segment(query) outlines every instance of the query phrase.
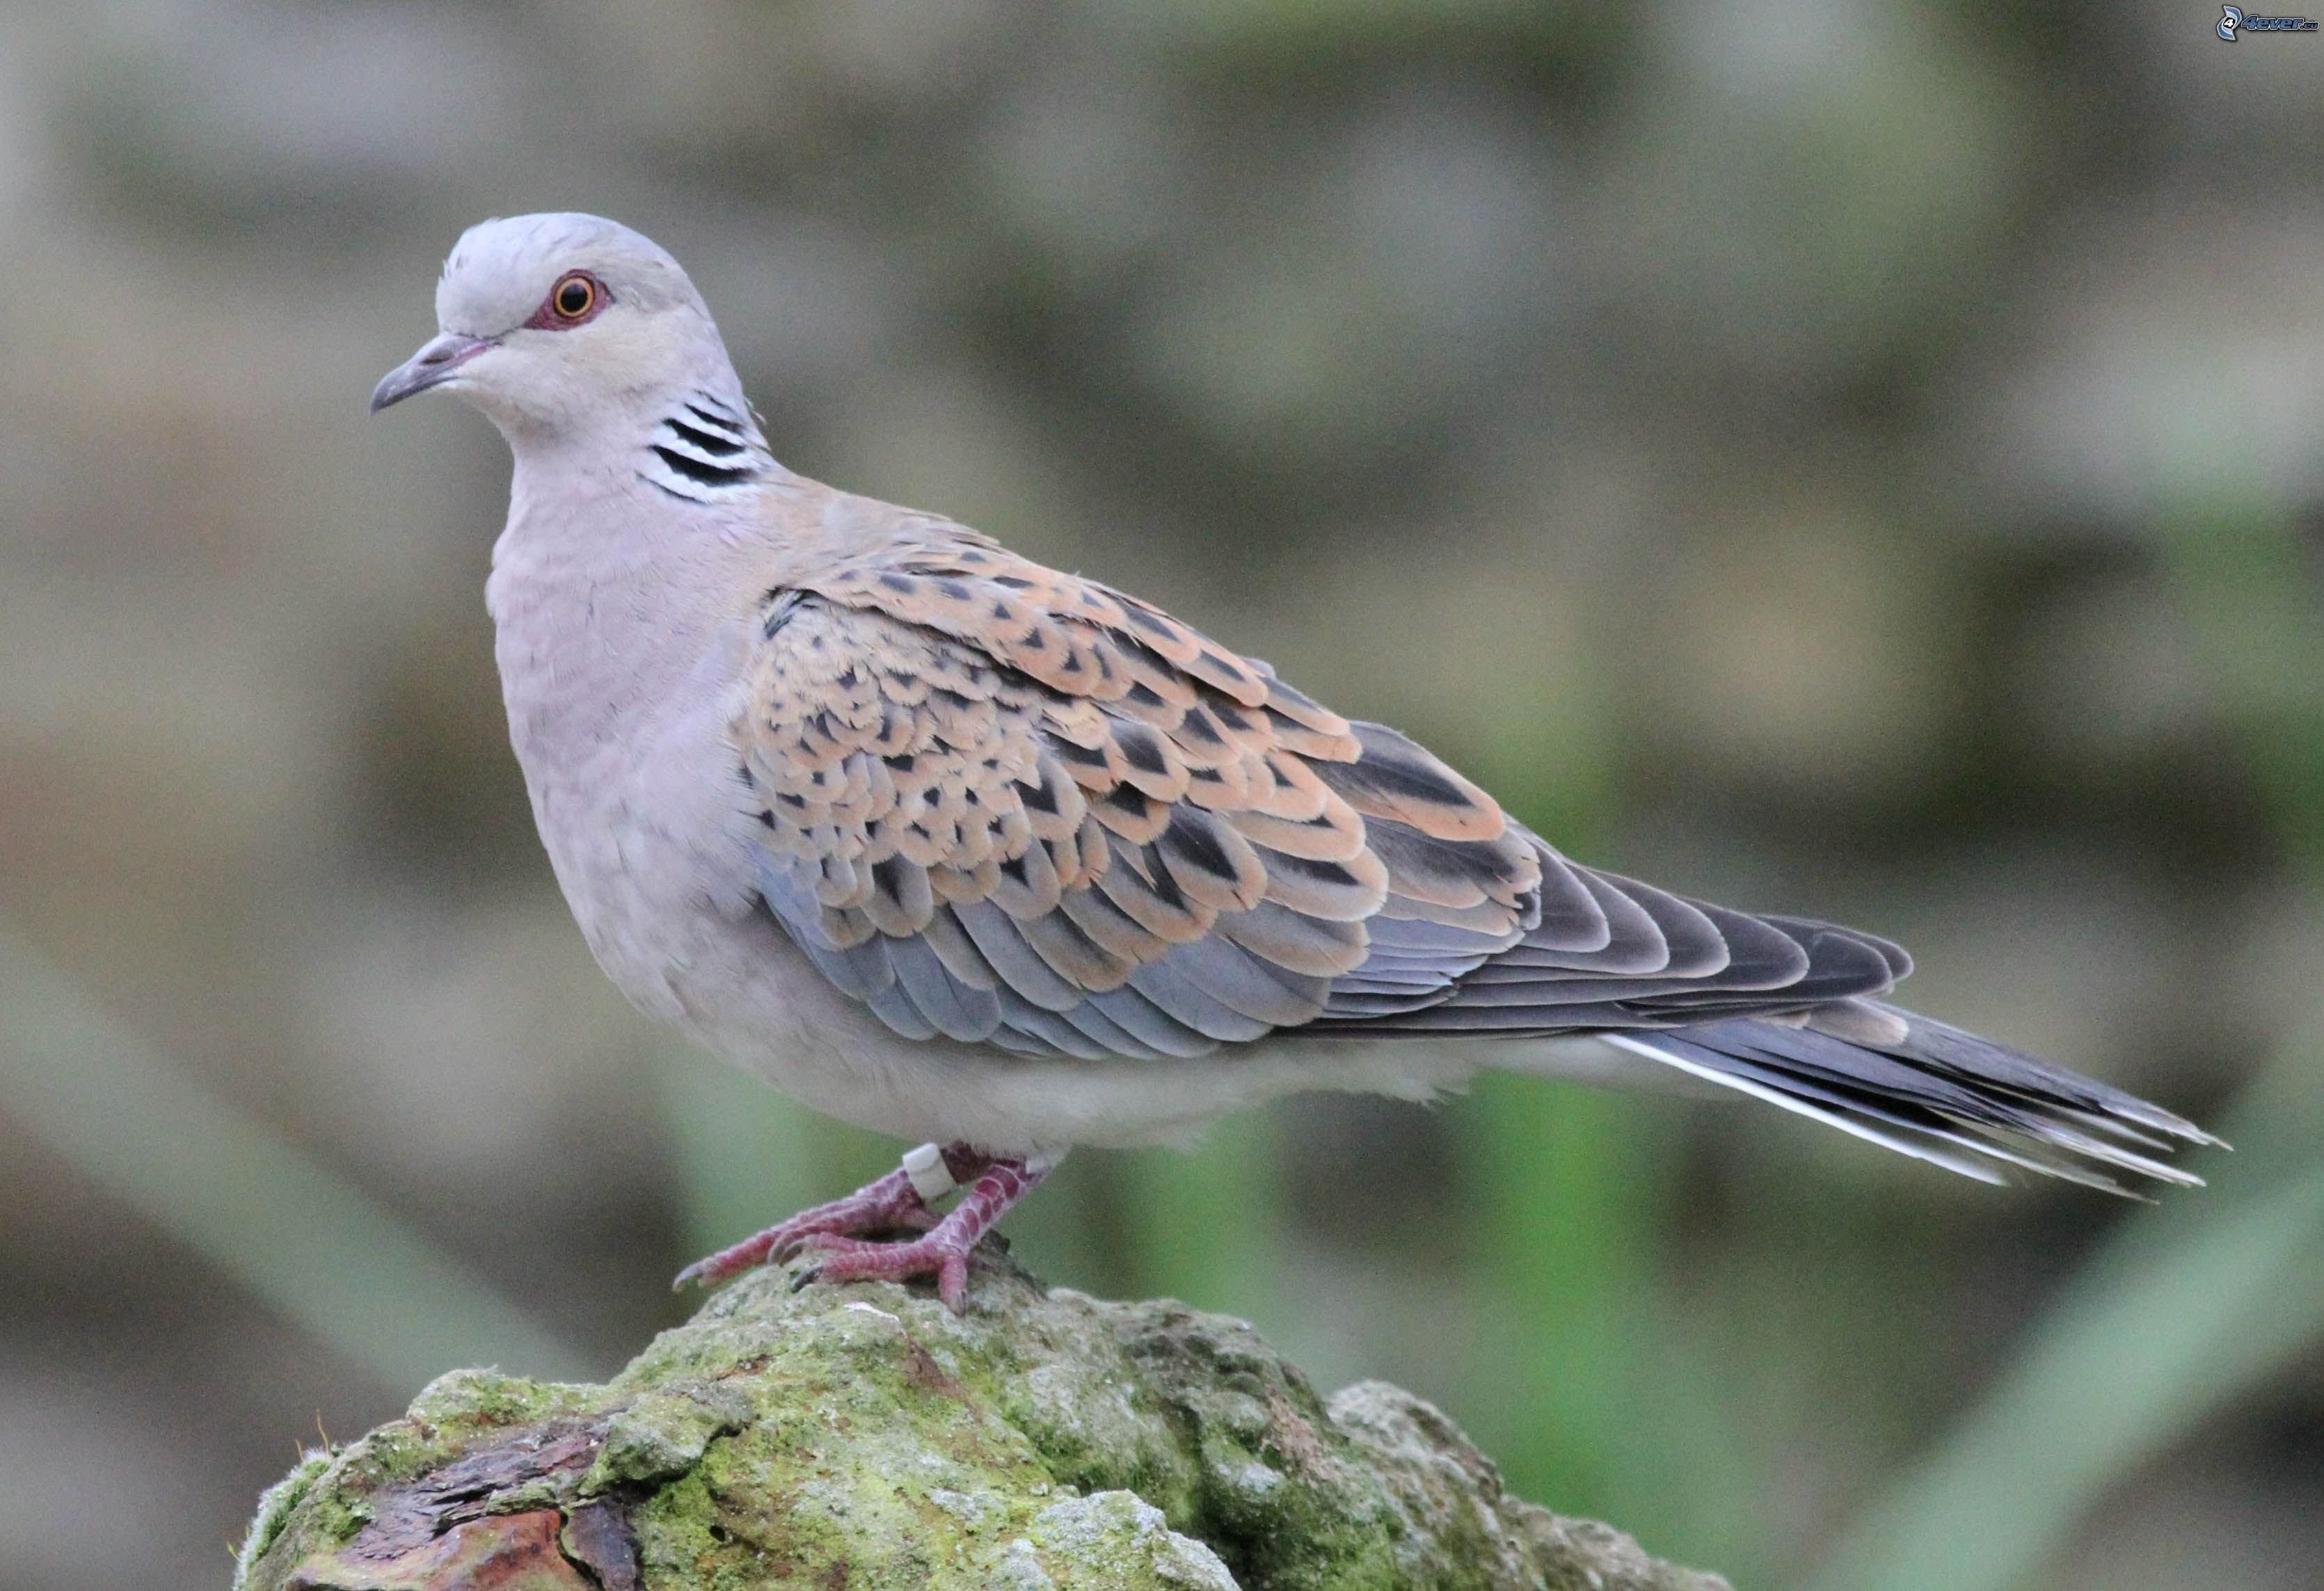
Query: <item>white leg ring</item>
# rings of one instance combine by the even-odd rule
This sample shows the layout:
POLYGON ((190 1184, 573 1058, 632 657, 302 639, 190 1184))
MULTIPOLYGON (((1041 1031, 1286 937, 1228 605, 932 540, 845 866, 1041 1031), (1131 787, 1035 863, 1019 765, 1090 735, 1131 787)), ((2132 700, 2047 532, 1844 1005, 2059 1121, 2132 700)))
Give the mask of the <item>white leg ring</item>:
POLYGON ((932 1204, 957 1189, 958 1184, 950 1172, 938 1145, 928 1142, 908 1151, 901 1158, 902 1170, 924 1204, 932 1204))

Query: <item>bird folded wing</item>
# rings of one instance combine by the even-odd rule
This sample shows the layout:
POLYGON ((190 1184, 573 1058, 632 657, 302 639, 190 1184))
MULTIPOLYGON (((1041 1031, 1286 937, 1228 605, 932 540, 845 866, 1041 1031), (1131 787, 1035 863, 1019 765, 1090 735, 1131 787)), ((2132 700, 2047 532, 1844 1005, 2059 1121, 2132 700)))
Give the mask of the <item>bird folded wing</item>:
POLYGON ((1148 1059, 1187 1055, 1312 1023, 1346 1033, 1521 1034, 1691 1021, 1887 988, 1903 957, 1866 937, 1729 911, 1573 865, 1507 818, 1491 798, 1396 731, 1342 718, 1244 659, 1134 597, 1022 560, 964 532, 942 530, 878 543, 770 594, 734 740, 759 809, 761 890, 772 914, 828 977, 905 1036, 982 1041, 1031 1054, 1148 1059))

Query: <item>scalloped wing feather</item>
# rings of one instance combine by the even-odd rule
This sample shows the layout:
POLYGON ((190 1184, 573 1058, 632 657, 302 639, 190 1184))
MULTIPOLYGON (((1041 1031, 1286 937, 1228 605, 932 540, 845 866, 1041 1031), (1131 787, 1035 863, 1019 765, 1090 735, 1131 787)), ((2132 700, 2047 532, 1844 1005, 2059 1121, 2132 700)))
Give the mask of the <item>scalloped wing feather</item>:
POLYGON ((902 1034, 998 1041, 1020 1051, 1156 1057, 1313 1024, 1347 1034, 1549 1033, 1583 1026, 1653 1026, 1886 990, 1903 957, 1867 938, 1727 911, 1572 864, 1508 819, 1488 794, 1397 731, 1347 720, 1157 608, 1090 581, 1031 564, 946 523, 907 515, 769 597, 734 738, 758 809, 767 904, 829 976, 902 1034))

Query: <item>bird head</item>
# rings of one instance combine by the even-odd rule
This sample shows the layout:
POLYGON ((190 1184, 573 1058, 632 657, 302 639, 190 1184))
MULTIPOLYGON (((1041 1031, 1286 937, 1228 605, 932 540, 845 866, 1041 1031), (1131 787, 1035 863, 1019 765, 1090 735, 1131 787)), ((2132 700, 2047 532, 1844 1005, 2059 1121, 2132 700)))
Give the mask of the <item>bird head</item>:
POLYGON ((731 387, 733 380, 723 344, 700 296, 675 259, 650 240, 619 223, 583 213, 549 213, 487 220, 464 233, 445 264, 435 298, 439 333, 380 382, 370 399, 374 413, 420 393, 440 388, 455 392, 485 413, 510 439, 583 431, 596 419, 652 402, 658 394, 690 384, 731 387))

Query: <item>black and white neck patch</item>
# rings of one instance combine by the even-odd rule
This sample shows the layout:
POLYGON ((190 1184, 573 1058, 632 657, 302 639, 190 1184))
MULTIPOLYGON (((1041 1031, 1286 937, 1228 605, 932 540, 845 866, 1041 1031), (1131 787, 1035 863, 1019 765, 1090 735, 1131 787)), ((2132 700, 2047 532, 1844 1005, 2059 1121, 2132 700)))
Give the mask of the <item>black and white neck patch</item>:
POLYGON ((661 418, 650 433, 638 478, 672 496, 702 504, 716 501, 722 494, 746 487, 761 479, 773 461, 765 442, 748 413, 706 392, 698 390, 687 393, 661 418))

